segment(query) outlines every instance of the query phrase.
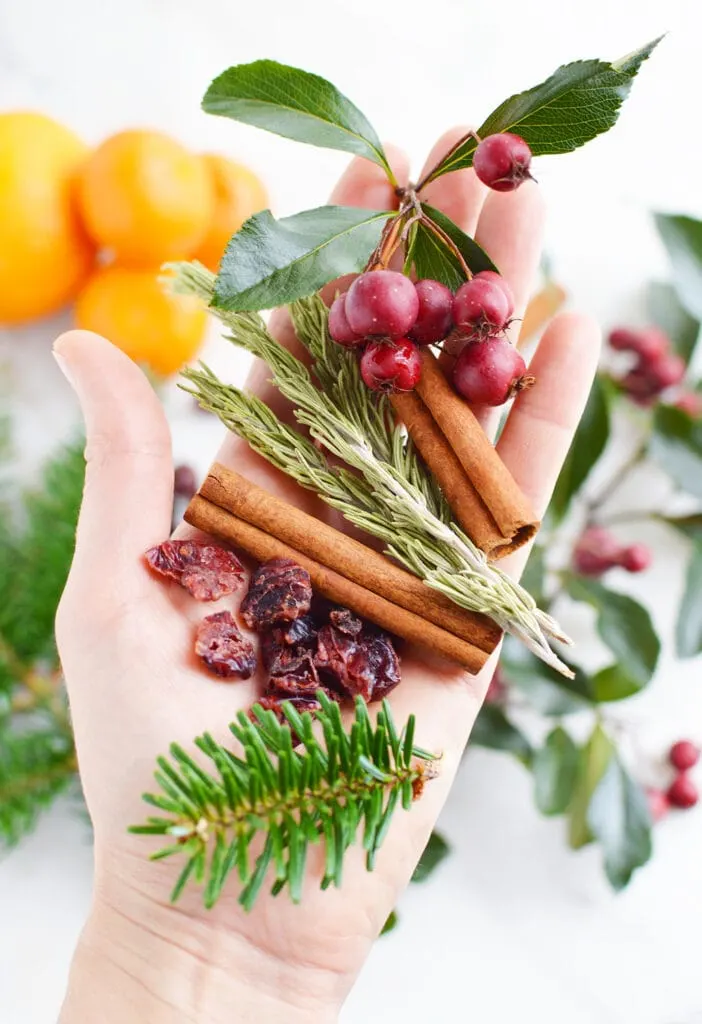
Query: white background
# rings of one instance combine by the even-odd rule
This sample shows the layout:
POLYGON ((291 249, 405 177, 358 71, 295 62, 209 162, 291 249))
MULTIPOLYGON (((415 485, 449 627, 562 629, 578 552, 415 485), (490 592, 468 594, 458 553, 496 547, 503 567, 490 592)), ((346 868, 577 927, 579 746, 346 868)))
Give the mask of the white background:
MULTIPOLYGON (((692 1, 594 0, 576 5, 557 0, 483 2, 358 0, 352 5, 306 0, 244 4, 226 0, 62 0, 0 0, 0 107, 39 107, 71 125, 91 142, 125 126, 146 125, 169 130, 194 146, 226 151, 259 169, 270 186, 276 211, 286 214, 321 202, 345 162, 343 155, 310 149, 200 113, 198 100, 212 76, 230 64, 268 56, 326 74, 365 111, 383 136, 407 147, 417 167, 433 138, 452 123, 478 122, 509 93, 536 84, 562 62, 583 57, 615 58, 668 29, 672 32, 640 75, 617 129, 569 158, 539 161, 537 173, 550 204, 549 247, 558 277, 568 287, 574 304, 598 315, 605 325, 633 313, 644 280, 668 272, 647 211, 660 208, 702 215, 701 148, 699 130, 699 6, 692 1)), ((506 1024, 516 1019, 543 1024, 688 1024, 702 1021, 698 950, 702 894, 702 814, 677 815, 657 829, 655 859, 625 894, 614 898, 603 880, 597 850, 567 853, 560 823, 543 821, 533 810, 527 773, 501 756, 476 751, 470 755, 441 822, 454 854, 431 883, 411 890, 401 905, 402 926, 377 946, 344 1014, 344 1024, 455 1021, 506 1024)), ((46 1024, 56 1017, 71 951, 89 900, 91 853, 86 831, 73 806, 55 808, 24 847, 0 865, 0 1021, 4 1024, 46 1024)), ((40 458, 76 420, 74 404, 48 353, 52 336, 69 321, 67 316, 28 331, 5 332, 1 349, 17 414, 17 443, 28 478, 40 458)), ((615 712, 635 725, 643 751, 654 757, 683 732, 702 738, 699 665, 664 659, 650 691, 615 712)), ((657 563, 639 587, 668 637, 681 584, 681 540, 642 529, 637 536, 658 544, 657 563)), ((205 469, 220 429, 171 399, 176 454, 205 469)), ((228 360, 222 345, 213 341, 207 357, 220 367, 228 360)), ((623 501, 651 500, 639 485, 623 501)), ((236 377, 245 366, 228 358, 236 377)), ((614 577, 612 582, 628 588, 632 580, 614 577)))

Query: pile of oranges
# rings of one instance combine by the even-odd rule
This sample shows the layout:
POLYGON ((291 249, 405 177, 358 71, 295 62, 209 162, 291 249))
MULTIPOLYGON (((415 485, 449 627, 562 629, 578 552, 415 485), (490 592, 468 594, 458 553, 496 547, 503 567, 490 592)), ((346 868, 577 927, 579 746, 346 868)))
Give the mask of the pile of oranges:
POLYGON ((206 315, 194 299, 168 294, 159 280, 163 261, 196 258, 215 271, 229 238, 250 215, 268 206, 265 188, 251 170, 218 155, 192 153, 168 135, 148 130, 127 130, 111 136, 91 152, 71 130, 39 113, 13 112, 0 116, 0 326, 20 324, 56 311, 74 301, 76 325, 103 334, 132 357, 163 376, 173 373, 196 354, 205 333, 206 315))

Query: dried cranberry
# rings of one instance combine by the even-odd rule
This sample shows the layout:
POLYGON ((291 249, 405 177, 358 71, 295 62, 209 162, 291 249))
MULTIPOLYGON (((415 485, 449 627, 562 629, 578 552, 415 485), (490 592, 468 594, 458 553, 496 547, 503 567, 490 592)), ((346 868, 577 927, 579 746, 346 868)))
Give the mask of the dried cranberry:
POLYGON ((357 636, 348 635, 332 624, 322 627, 318 635, 315 664, 325 678, 353 698, 359 695, 367 702, 384 698, 400 681, 399 660, 389 637, 381 633, 373 634, 366 631, 357 636))
POLYGON ((362 621, 347 608, 339 608, 330 610, 329 619, 332 625, 342 632, 350 636, 357 636, 361 631, 363 627, 362 621))
POLYGON ((250 629, 261 631, 267 627, 282 622, 288 622, 304 616, 309 612, 312 596, 312 591, 309 573, 291 559, 284 558, 269 561, 260 566, 252 576, 248 592, 243 601, 240 609, 243 620, 250 629))
POLYGON ((145 555, 148 564, 155 571, 178 582, 196 599, 202 601, 214 601, 237 590, 243 581, 243 568, 237 557, 231 552, 218 546, 190 540, 168 540, 148 550, 145 555))
POLYGON ((195 645, 195 652, 212 672, 222 677, 230 677, 237 676, 243 679, 249 678, 256 669, 256 657, 252 644, 243 637, 230 611, 223 611, 206 617, 198 626, 195 645))
POLYGON ((390 637, 383 633, 363 635, 353 665, 354 672, 358 678, 368 678, 371 682, 372 691, 371 700, 376 701, 384 699, 399 683, 401 678, 399 660, 390 637))
POLYGON ((312 616, 306 615, 275 628, 276 634, 280 636, 280 642, 289 645, 295 645, 300 644, 311 645, 316 638, 317 634, 317 627, 312 616))
POLYGON ((295 696, 303 696, 314 693, 320 686, 319 676, 311 652, 305 652, 292 656, 288 662, 277 667, 277 671, 271 673, 268 686, 274 690, 295 696))

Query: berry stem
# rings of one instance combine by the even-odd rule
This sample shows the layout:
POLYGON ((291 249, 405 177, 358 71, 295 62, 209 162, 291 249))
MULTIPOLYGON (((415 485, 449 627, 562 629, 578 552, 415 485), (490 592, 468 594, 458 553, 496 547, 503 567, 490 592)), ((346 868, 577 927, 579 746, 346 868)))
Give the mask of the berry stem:
POLYGON ((388 219, 383 229, 378 245, 372 254, 365 268, 366 272, 387 268, 392 257, 400 244, 405 220, 403 208, 399 212, 388 219))
POLYGON ((631 454, 617 469, 610 479, 593 498, 588 501, 585 506, 586 512, 586 525, 599 524, 600 520, 597 514, 602 507, 609 501, 627 479, 631 473, 643 460, 646 454, 648 446, 648 438, 643 438, 631 454))
POLYGON ((432 181, 440 167, 444 165, 468 140, 473 139, 478 145, 481 140, 480 136, 474 131, 470 130, 460 138, 457 141, 443 157, 426 174, 415 187, 415 191, 418 193, 432 181))

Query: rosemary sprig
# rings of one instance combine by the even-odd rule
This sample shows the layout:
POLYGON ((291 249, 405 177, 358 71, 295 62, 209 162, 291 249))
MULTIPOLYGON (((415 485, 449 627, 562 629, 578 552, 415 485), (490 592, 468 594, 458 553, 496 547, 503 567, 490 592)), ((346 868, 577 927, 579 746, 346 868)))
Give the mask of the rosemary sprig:
MULTIPOLYGON (((310 442, 278 421, 268 410, 264 415, 259 402, 235 388, 221 383, 209 369, 185 371, 184 377, 195 387, 188 390, 264 456, 339 510, 350 520, 387 543, 387 552, 430 585, 466 609, 486 613, 504 629, 519 637, 535 654, 567 676, 571 671, 550 648, 547 637, 568 642, 553 619, 540 610, 529 594, 492 563, 445 514, 445 508, 428 471, 419 462, 400 431, 393 424, 385 403, 378 403, 362 383, 354 361, 335 353, 328 339, 323 303, 318 297, 297 302, 292 308, 298 335, 314 357, 316 375, 330 390, 316 388, 308 368, 270 335, 258 313, 213 311, 231 331, 230 340, 268 363, 275 386, 294 405, 296 418, 328 452, 362 475, 362 479, 331 467, 310 442), (299 463, 287 456, 291 450, 308 454, 299 463)), ((176 289, 211 302, 215 277, 198 263, 174 264, 176 289)))

